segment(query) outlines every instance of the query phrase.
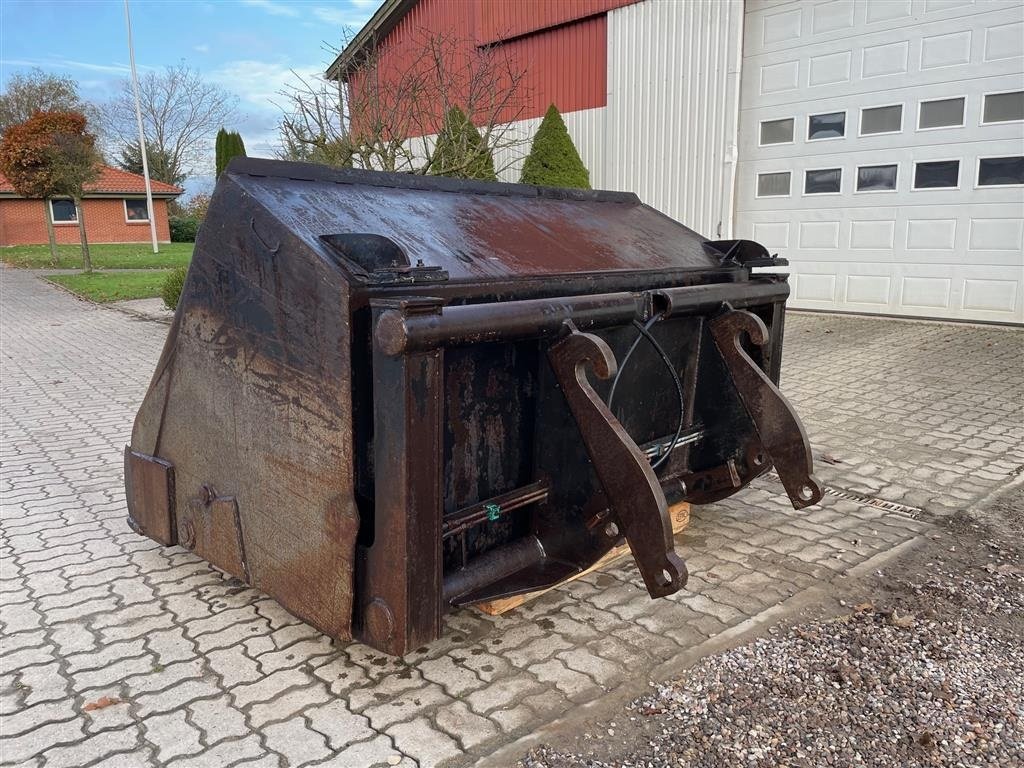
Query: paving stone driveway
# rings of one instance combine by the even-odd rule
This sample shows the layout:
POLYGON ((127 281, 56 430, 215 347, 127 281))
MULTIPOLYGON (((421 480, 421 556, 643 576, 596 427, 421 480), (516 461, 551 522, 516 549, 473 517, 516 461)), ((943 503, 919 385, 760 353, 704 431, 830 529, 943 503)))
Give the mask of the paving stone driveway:
POLYGON ((337 766, 469 764, 574 707, 647 675, 658 665, 744 622, 812 585, 820 586, 928 529, 929 517, 969 505, 1013 480, 1024 464, 1024 331, 830 316, 790 316, 783 385, 805 418, 818 457, 827 452, 842 463, 818 463, 817 475, 835 489, 819 507, 797 513, 767 478, 726 503, 697 509, 680 543, 692 574, 688 589, 672 598, 650 602, 631 563, 563 587, 505 617, 491 618, 466 610, 448 617, 445 638, 400 661, 357 644, 336 645, 265 597, 226 578, 183 550, 163 548, 127 530, 120 455, 168 327, 79 301, 26 273, 3 270, 0 274, 2 385, 0 640, 0 762, 6 766, 337 766), (904 507, 880 509, 862 497, 886 499, 904 507))

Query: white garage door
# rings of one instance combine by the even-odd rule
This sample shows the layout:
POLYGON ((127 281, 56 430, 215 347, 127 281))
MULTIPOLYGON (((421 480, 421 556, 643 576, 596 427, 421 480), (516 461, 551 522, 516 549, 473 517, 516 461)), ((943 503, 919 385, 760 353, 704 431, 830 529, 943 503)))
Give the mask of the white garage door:
POLYGON ((824 3, 794 0, 751 0, 746 7, 736 202, 736 234, 759 241, 792 261, 793 307, 1003 322, 1024 322, 1024 5, 1018 0, 830 0, 824 3))

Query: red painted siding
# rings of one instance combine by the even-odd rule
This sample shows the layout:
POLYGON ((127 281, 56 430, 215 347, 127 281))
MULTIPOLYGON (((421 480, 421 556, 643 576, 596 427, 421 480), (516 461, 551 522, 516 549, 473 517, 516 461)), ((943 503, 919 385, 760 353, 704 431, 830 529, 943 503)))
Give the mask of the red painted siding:
MULTIPOLYGON (((505 108, 499 116, 500 122, 541 116, 553 102, 563 113, 605 106, 607 96, 607 77, 606 10, 634 3, 638 0, 563 0, 559 2, 502 0, 419 0, 379 44, 380 59, 376 76, 380 83, 396 82, 405 73, 425 65, 423 53, 425 39, 440 34, 458 42, 461 50, 454 52, 455 67, 465 66, 478 47, 494 43, 496 55, 507 56, 512 70, 524 73, 515 104, 505 108)), ((439 131, 442 117, 440 111, 419 130, 409 132, 414 136, 439 131)), ((356 73, 351 78, 351 87, 358 91, 365 73, 356 73)), ((448 97, 451 103, 465 102, 465 96, 457 93, 448 97)), ((387 93, 386 85, 379 90, 387 93)))
MULTIPOLYGON (((562 113, 605 106, 607 99, 606 16, 600 15, 518 38, 501 45, 526 69, 522 85, 525 102, 523 110, 517 119, 525 119, 542 115, 553 102, 562 113)), ((507 112, 501 118, 507 120, 516 119, 516 115, 507 112)))
MULTIPOLYGON (((149 222, 126 222, 123 199, 90 198, 83 201, 84 215, 89 243, 147 242, 151 239, 149 222)), ((42 201, 25 199, 0 199, 0 246, 43 244, 48 242, 42 201)), ((154 199, 158 241, 165 242, 170 240, 166 199, 154 199)), ((64 244, 77 244, 80 239, 78 224, 55 224, 56 242, 64 244)))
POLYGON ((602 14, 610 10, 632 4, 639 0, 563 0, 556 2, 549 0, 476 0, 477 12, 477 43, 484 44, 496 42, 551 28, 591 16, 602 14))

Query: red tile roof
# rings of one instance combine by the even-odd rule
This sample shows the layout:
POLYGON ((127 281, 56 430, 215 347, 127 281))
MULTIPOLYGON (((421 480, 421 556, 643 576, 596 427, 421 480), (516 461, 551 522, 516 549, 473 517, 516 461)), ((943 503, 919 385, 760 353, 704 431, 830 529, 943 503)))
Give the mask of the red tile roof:
MULTIPOLYGON (((145 195, 145 182, 143 176, 108 166, 103 166, 97 180, 85 186, 85 195, 134 194, 145 195)), ((174 196, 182 194, 184 190, 176 186, 151 179, 152 193, 159 196, 174 196)), ((15 190, 4 176, 0 173, 0 194, 15 194, 15 190)))

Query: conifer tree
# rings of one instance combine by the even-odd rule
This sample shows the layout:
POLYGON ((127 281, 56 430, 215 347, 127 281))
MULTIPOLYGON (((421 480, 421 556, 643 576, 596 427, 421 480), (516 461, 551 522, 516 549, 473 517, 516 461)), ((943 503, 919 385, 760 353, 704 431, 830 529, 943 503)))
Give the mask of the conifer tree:
POLYGON ((548 109, 534 137, 531 149, 524 163, 520 179, 521 183, 537 185, 590 189, 589 172, 583 163, 561 116, 553 103, 548 109))
POLYGON ((235 132, 228 132, 225 128, 221 128, 217 135, 215 144, 216 160, 216 173, 218 177, 223 171, 232 157, 239 156, 246 156, 246 153, 243 141, 239 133, 235 132))
POLYGON ((216 135, 215 144, 215 165, 216 175, 218 178, 222 171, 225 163, 224 158, 225 156, 226 144, 228 133, 222 126, 216 135))
POLYGON ((233 132, 232 135, 233 144, 231 157, 239 156, 246 157, 247 155, 243 139, 238 132, 233 132))
POLYGON ((453 106, 447 111, 428 169, 429 174, 492 181, 497 180, 492 153, 478 130, 458 106, 453 106))

